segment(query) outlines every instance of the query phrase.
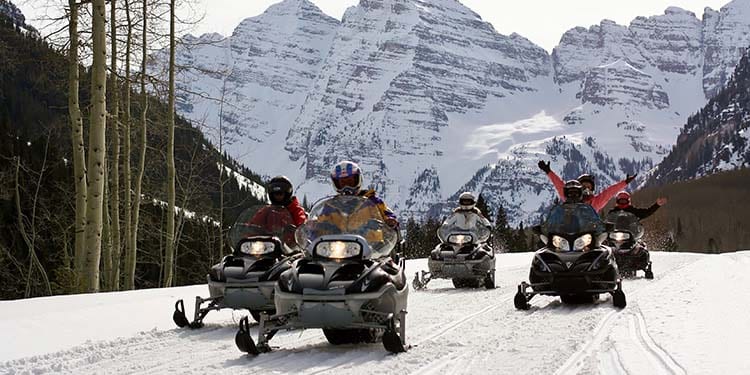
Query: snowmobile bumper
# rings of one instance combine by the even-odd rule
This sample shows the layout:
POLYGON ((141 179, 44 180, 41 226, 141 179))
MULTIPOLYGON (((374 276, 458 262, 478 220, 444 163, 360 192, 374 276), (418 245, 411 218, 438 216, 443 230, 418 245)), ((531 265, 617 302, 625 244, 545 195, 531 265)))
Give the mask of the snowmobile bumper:
POLYGON ((428 259, 428 268, 431 274, 430 278, 452 279, 485 277, 489 271, 495 270, 495 259, 491 257, 485 257, 476 260, 454 259, 444 259, 442 260, 428 259))
POLYGON ((609 267, 604 269, 584 272, 567 272, 561 273, 543 272, 532 269, 530 277, 531 282, 527 285, 531 287, 535 294, 550 295, 583 294, 610 293, 617 289, 619 281, 613 268, 609 267))
POLYGON ((208 281, 209 291, 212 299, 222 299, 219 304, 220 308, 248 309, 249 310, 271 310, 274 308, 273 293, 275 281, 258 282, 256 281, 232 282, 223 282, 212 280, 209 276, 208 281))
POLYGON ((285 292, 275 289, 275 303, 277 314, 268 318, 279 323, 274 329, 324 328, 385 328, 392 316, 400 311, 406 310, 406 305, 408 290, 406 286, 401 290, 397 290, 392 284, 388 284, 376 292, 344 294, 344 289, 324 290, 305 289, 302 294, 285 292))

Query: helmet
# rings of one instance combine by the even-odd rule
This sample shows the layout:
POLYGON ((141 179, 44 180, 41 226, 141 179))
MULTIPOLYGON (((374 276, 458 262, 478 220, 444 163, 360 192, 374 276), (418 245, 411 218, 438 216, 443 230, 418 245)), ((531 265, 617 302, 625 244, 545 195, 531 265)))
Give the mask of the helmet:
POLYGON ((575 203, 581 203, 583 199, 583 191, 584 189, 581 183, 577 180, 570 180, 565 183, 563 190, 566 202, 575 203))
POLYGON ((625 191, 620 191, 616 196, 616 203, 617 207, 623 209, 629 207, 631 204, 631 194, 625 191))
POLYGON ((587 183, 591 184, 591 189, 587 189, 584 185, 583 189, 583 193, 584 197, 593 195, 594 192, 596 187, 595 180, 594 176, 589 174, 583 174, 577 178, 577 181, 582 184, 587 183))
POLYGON ((342 161, 333 168, 331 172, 331 179, 335 189, 338 193, 348 195, 354 195, 360 192, 362 182, 361 170, 356 163, 349 161, 342 161))
POLYGON ((461 209, 464 210, 472 210, 476 205, 476 199, 473 193, 469 192, 463 192, 459 197, 459 204, 461 209))
POLYGON ((287 177, 283 176, 276 176, 270 180, 267 186, 268 195, 272 204, 285 206, 291 203, 293 192, 293 186, 291 182, 287 177))

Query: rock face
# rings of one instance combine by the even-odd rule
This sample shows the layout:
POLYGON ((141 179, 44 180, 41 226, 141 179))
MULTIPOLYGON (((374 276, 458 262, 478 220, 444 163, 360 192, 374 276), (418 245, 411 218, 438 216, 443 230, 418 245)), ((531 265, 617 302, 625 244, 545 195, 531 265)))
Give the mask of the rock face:
MULTIPOLYGON (((291 127, 328 56, 333 39, 340 25, 339 21, 326 15, 309 0, 286 0, 268 8, 262 15, 243 20, 230 37, 224 37, 218 34, 206 34, 199 37, 185 36, 178 50, 178 65, 190 68, 178 72, 178 90, 181 94, 177 103, 179 113, 197 123, 205 125, 207 135, 218 145, 220 127, 222 144, 229 154, 248 165, 257 166, 260 173, 269 174, 290 173, 289 158, 284 150, 285 139, 291 127)), ((152 69, 165 69, 156 64, 152 69)), ((168 61, 162 57, 154 61, 168 61)))
POLYGON ((680 8, 669 7, 662 16, 638 17, 627 27, 607 20, 589 28, 577 27, 565 33, 551 55, 519 35, 503 36, 457 0, 363 0, 346 12, 341 22, 326 16, 308 0, 286 0, 257 17, 244 20, 230 38, 208 35, 190 39, 180 53, 180 63, 194 67, 180 74, 181 88, 190 93, 180 96, 180 113, 213 129, 220 127, 229 153, 265 175, 286 174, 299 184, 297 193, 317 198, 331 191, 327 181, 330 166, 342 159, 355 160, 365 171, 366 184, 373 186, 403 216, 439 214, 460 191, 471 190, 484 195, 490 207, 503 204, 514 222, 535 218, 539 209, 550 203, 555 192, 535 166, 538 159, 551 159, 556 170, 567 179, 584 172, 594 173, 603 185, 621 179, 626 173, 645 172, 663 159, 679 132, 678 126, 727 82, 744 48, 750 45, 750 0, 734 0, 718 11, 706 9, 702 20, 680 8))
POLYGON ((583 80, 580 91, 576 96, 583 104, 590 103, 602 106, 619 106, 632 105, 650 109, 664 109, 669 107, 669 99, 668 95, 659 84, 655 82, 652 76, 641 71, 620 59, 613 63, 590 69, 583 80))
POLYGON ((324 180, 331 165, 342 158, 353 159, 361 163, 374 187, 390 198, 402 203, 408 196, 406 186, 399 192, 399 183, 405 179, 412 180, 414 174, 421 174, 446 157, 446 150, 443 145, 450 122, 449 115, 481 111, 489 98, 504 98, 518 93, 538 91, 538 80, 550 77, 549 58, 544 50, 517 36, 503 37, 475 14, 455 1, 372 0, 363 2, 346 13, 325 65, 287 138, 287 148, 293 160, 302 160, 306 171, 305 178, 324 180))

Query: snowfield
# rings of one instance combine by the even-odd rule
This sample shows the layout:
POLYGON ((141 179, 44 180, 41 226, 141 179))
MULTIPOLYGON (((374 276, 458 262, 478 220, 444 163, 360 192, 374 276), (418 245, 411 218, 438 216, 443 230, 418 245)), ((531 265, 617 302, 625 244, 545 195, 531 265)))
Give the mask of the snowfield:
MULTIPOLYGON (((530 311, 516 311, 512 301, 518 283, 527 277, 531 253, 498 256, 497 290, 455 290, 448 280, 433 280, 426 291, 410 291, 406 339, 413 347, 405 354, 389 355, 380 344, 332 347, 318 329, 281 333, 270 342, 277 349, 254 358, 239 352, 233 343, 241 311, 210 312, 203 330, 176 329, 171 319, 175 299, 185 298, 186 310, 191 311, 195 295, 207 295, 205 285, 175 288, 41 298, 0 302, 0 331, 5 339, 0 344, 0 374, 87 373, 125 374, 132 373, 172 373, 205 374, 237 373, 436 374, 441 373, 555 374, 750 374, 746 351, 750 344, 750 291, 745 286, 750 285, 750 251, 718 255, 704 255, 681 253, 653 253, 655 280, 646 280, 640 277, 623 282, 629 305, 621 311, 612 307, 609 295, 593 305, 566 306, 553 297, 534 297, 530 311)), ((425 260, 408 261, 409 276, 426 267, 425 260)))

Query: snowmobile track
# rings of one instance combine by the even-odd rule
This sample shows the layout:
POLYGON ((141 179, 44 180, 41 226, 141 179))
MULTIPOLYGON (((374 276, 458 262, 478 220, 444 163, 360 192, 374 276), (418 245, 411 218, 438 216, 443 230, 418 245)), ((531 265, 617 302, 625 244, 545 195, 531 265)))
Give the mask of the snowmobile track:
MULTIPOLYGON (((579 374, 584 365, 584 361, 592 355, 610 335, 615 318, 629 314, 632 314, 630 310, 636 308, 642 320, 644 318, 634 302, 634 297, 642 290, 649 286, 642 286, 632 292, 626 293, 631 302, 629 306, 622 310, 614 310, 608 313, 600 320, 595 329, 591 338, 575 353, 569 357, 562 366, 555 371, 554 375, 579 374)), ((685 373, 681 366, 665 351, 659 347, 644 329, 646 335, 653 346, 659 349, 658 352, 654 352, 650 347, 646 346, 645 350, 655 356, 658 363, 662 363, 672 374, 683 374, 685 373), (681 370, 676 372, 675 369, 681 370)), ((693 262, 688 262, 659 275, 659 277, 649 281, 648 285, 652 285, 660 281, 665 277, 686 267, 694 263, 695 259, 693 262)), ((642 345, 648 340, 636 340, 642 345)), ((643 325, 645 328, 645 320, 643 320, 643 325)))
POLYGON ((652 356, 655 362, 668 372, 674 375, 685 375, 686 371, 674 359, 671 355, 655 342, 648 332, 645 320, 640 310, 636 307, 635 312, 631 312, 629 325, 631 336, 640 344, 644 351, 652 356))
POLYGON ((455 329, 481 315, 499 308, 511 301, 511 298, 515 292, 505 293, 500 296, 502 300, 495 304, 486 307, 476 312, 466 316, 465 317, 455 321, 444 328, 427 337, 423 338, 415 343, 414 346, 417 346, 422 343, 433 340, 455 329))

